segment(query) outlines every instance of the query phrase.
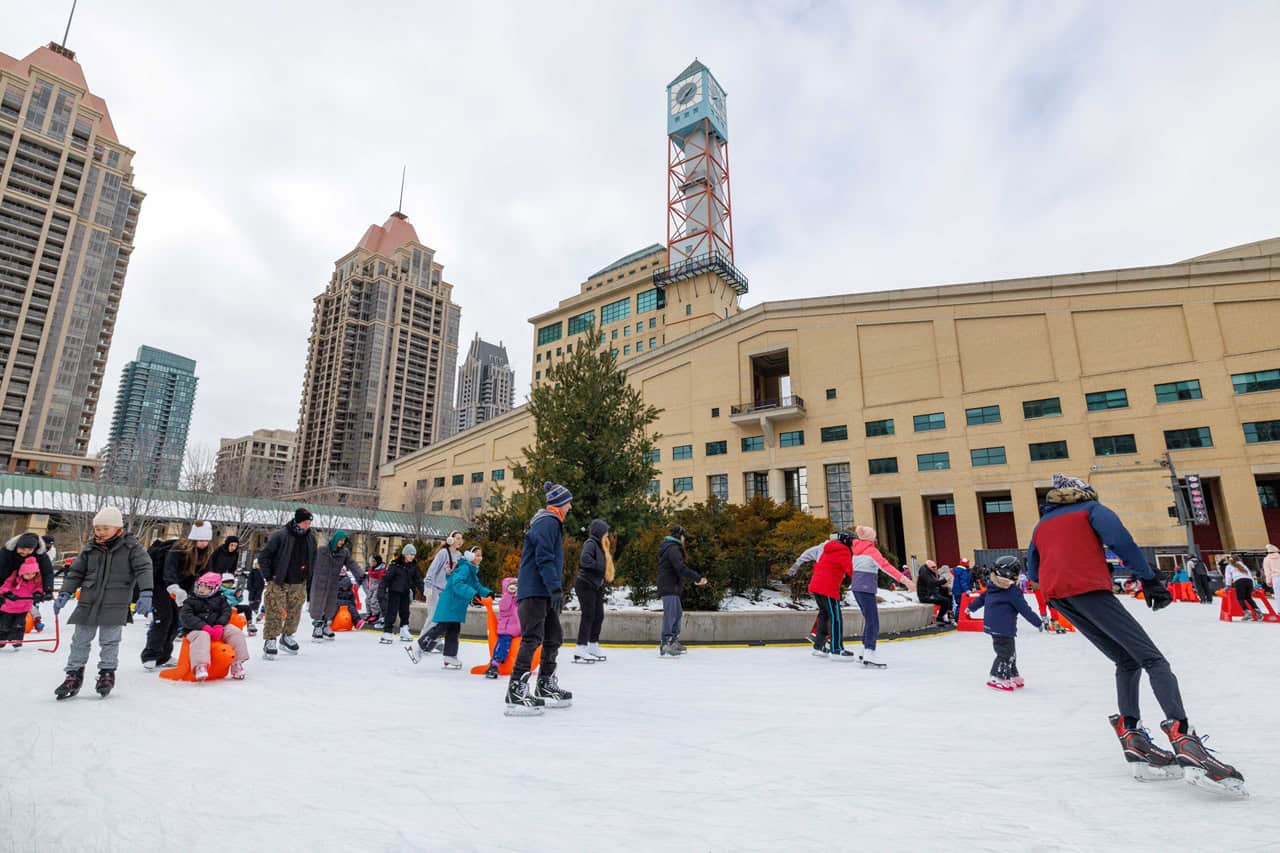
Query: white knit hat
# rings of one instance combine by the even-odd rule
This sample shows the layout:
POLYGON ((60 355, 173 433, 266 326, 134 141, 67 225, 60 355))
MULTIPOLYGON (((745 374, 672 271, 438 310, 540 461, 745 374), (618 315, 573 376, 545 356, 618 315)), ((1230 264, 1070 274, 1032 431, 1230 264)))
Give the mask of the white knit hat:
POLYGON ((208 542, 212 540, 213 536, 213 529, 209 521, 194 523, 187 537, 191 541, 198 542, 203 541, 208 542))
POLYGON ((93 520, 93 526, 98 527, 103 527, 124 528, 124 523, 123 518, 120 510, 116 507, 109 505, 103 507, 95 516, 93 520))

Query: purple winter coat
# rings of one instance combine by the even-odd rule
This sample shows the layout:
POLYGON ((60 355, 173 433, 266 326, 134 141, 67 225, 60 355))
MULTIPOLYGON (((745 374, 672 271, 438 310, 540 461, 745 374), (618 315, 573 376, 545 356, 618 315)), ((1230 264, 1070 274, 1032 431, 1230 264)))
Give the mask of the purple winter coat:
POLYGON ((497 627, 497 633, 520 637, 521 629, 517 608, 516 589, 518 582, 517 578, 505 578, 501 580, 500 588, 502 592, 499 608, 499 613, 497 627))

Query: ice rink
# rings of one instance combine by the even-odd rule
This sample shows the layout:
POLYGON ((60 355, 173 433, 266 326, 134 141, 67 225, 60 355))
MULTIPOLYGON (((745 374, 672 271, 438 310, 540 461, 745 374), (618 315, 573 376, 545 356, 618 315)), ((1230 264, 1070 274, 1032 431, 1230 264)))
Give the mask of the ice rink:
MULTIPOLYGON (((576 693, 573 707, 534 718, 506 718, 501 711, 504 685, 468 673, 486 657, 482 644, 462 644, 463 672, 443 672, 438 654, 412 666, 399 645, 379 646, 377 633, 343 634, 331 644, 302 643, 301 654, 265 664, 255 638, 246 682, 174 683, 145 672, 137 661, 146 626, 127 627, 116 691, 104 702, 91 689, 96 653, 79 697, 56 703, 70 631, 57 654, 0 651, 0 705, 5 725, 0 744, 0 851, 573 851, 1222 850, 1280 850, 1279 624, 1222 624, 1214 607, 1177 603, 1156 615, 1129 601, 1179 674, 1191 722, 1246 778, 1253 798, 1236 801, 1177 782, 1133 782, 1105 718, 1114 711, 1113 668, 1078 635, 1044 635, 1020 626, 1019 665, 1028 687, 1012 695, 984 686, 992 648, 985 634, 952 634, 881 645, 884 672, 812 658, 807 648, 695 648, 682 660, 660 660, 653 648, 611 648, 607 664, 561 666, 561 684, 576 693)), ((1144 681, 1145 722, 1155 732, 1161 715, 1144 681)))

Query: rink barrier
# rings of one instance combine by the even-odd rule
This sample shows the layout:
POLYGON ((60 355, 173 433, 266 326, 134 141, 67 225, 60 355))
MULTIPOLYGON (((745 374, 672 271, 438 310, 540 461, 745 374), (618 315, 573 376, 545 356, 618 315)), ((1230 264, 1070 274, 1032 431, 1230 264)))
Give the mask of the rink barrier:
MULTIPOLYGON (((1229 622, 1236 618, 1243 618, 1243 609, 1239 603, 1234 589, 1229 587, 1222 592, 1219 620, 1229 622)), ((1267 612, 1262 621, 1270 623, 1280 623, 1280 617, 1273 608, 1264 591, 1255 588, 1253 598, 1262 602, 1264 608, 1267 612)))

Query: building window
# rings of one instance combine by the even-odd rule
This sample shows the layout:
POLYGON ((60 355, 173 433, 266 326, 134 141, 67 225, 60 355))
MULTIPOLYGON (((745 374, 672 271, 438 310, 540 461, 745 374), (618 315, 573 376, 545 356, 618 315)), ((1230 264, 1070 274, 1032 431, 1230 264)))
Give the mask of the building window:
POLYGON ((728 502, 728 474, 708 475, 708 494, 713 497, 722 502, 728 502))
POLYGON ((1210 427, 1205 427, 1174 430, 1164 430, 1166 448, 1171 450, 1176 449, 1181 449, 1211 447, 1213 445, 1210 427))
POLYGON ((1013 513, 1013 504, 1011 498, 983 498, 983 508, 984 514, 1005 513, 1013 513))
POLYGON ((617 328, 611 330, 611 334, 610 339, 613 340, 617 340, 619 333, 617 328))
POLYGON ((462 507, 462 502, 460 498, 450 499, 450 504, 449 506, 450 510, 460 510, 462 507))
POLYGON ((557 347, 556 350, 556 356, 559 357, 563 355, 563 352, 561 347, 557 347))
POLYGON ((1093 438, 1094 452, 1096 456, 1103 456, 1129 454, 1137 453, 1135 436, 1131 434, 1125 435, 1101 436, 1093 438))
POLYGON ((1154 385, 1157 404, 1187 400, 1203 399, 1199 380, 1186 380, 1177 382, 1158 384, 1154 385))
POLYGON ((747 472, 744 476, 745 496, 748 501, 756 497, 769 497, 768 472, 747 472))
POLYGON ((645 457, 646 464, 658 464, 661 458, 660 449, 655 449, 646 452, 645 457))
POLYGON ((631 347, 629 343, 623 346, 623 355, 629 355, 631 351, 631 347))
POLYGON ((673 492, 680 493, 693 491, 693 477, 677 477, 673 479, 673 492))
POLYGON ((433 512, 438 512, 443 510, 443 501, 438 500, 436 501, 432 501, 430 505, 430 510, 433 512))
POLYGON ((1272 481, 1272 482, 1257 483, 1257 487, 1260 503, 1263 509, 1280 510, 1280 483, 1272 481))
POLYGON ((686 316, 690 316, 692 312, 692 304, 686 304, 685 308, 685 312, 686 316))
POLYGON ((591 310, 570 318, 567 320, 567 330, 569 335, 573 335, 583 333, 587 331, 594 325, 595 310, 591 310))
POLYGON ((932 414, 919 415, 913 416, 914 432, 932 431, 945 429, 945 415, 942 413, 930 413, 932 414))
POLYGON ((483 504, 483 497, 472 497, 469 501, 469 507, 474 510, 482 508, 483 504))
POLYGON ((917 454, 917 466, 919 471, 934 470, 944 470, 950 468, 949 456, 949 452, 934 452, 934 453, 917 454))
POLYGON ((660 309, 665 307, 665 303, 664 294, 656 288, 639 293, 636 297, 636 313, 639 314, 660 309))
POLYGON ((656 337, 650 337, 648 341, 648 345, 650 350, 656 348, 657 342, 656 337))
POLYGON ((745 437, 741 439, 741 448, 742 452, 747 452, 760 451, 764 449, 764 440, 763 436, 754 436, 750 437, 745 437))
POLYGON ((445 477, 436 477, 433 481, 434 487, 440 488, 445 486, 445 477))
POLYGON ((623 327, 622 331, 623 333, 623 337, 629 337, 631 333, 631 329, 630 325, 623 327))
POLYGON ((630 297, 627 297, 605 305, 600 309, 601 313, 601 325, 606 325, 626 318, 630 316, 630 297))
POLYGON ((644 346, 644 341, 637 341, 635 345, 635 350, 637 354, 643 352, 644 346))
POLYGON ((966 421, 967 425, 981 425, 1001 422, 1000 409, 998 405, 993 405, 966 409, 966 421))
POLYGON ((884 474, 896 474, 899 470, 897 457, 887 457, 885 458, 873 458, 868 460, 868 464, 869 474, 873 475, 884 474))
POLYGON ((718 418, 720 415, 720 409, 717 407, 713 407, 711 410, 711 418, 718 418))
POLYGON ((934 516, 955 516, 955 510, 954 499, 948 498, 949 499, 936 500, 932 502, 932 508, 934 516))
POLYGON ((560 339, 562 337, 563 325, 560 321, 543 327, 538 330, 537 337, 537 342, 539 346, 548 344, 560 339))
POLYGON ((889 436, 894 434, 894 419, 884 419, 875 421, 865 422, 865 433, 867 437, 889 436))
POLYGON ((820 430, 820 438, 822 442, 830 442, 847 440, 848 436, 847 425, 837 425, 839 426, 822 427, 820 430))
POLYGON ((657 317, 648 319, 648 328, 651 330, 656 329, 657 317))
POLYGON ((796 431, 790 431, 779 433, 779 447, 785 447, 804 446, 804 433, 801 429, 796 431))
POLYGON ((1066 441, 1052 441, 1028 444, 1031 462, 1064 459, 1068 459, 1068 450, 1066 441))
POLYGON ((1007 463, 1005 449, 1002 445, 1001 447, 992 447, 971 449, 971 465, 975 467, 991 466, 996 465, 1003 465, 1007 463))
POLYGON ((647 489, 647 493, 656 495, 660 493, 660 481, 656 479, 651 479, 648 484, 647 489))
POLYGON ((1235 394, 1241 394, 1276 390, 1280 390, 1280 369, 1273 369, 1257 372, 1236 374, 1232 376, 1233 389, 1235 394))
POLYGON ((827 388, 826 391, 826 400, 833 400, 837 399, 837 389, 833 388, 827 388))
POLYGON ((1246 443, 1260 443, 1280 441, 1280 420, 1270 420, 1272 421, 1247 422, 1243 424, 1243 429, 1246 443))
POLYGON ((542 353, 540 352, 536 354, 535 361, 536 363, 540 363, 542 360, 542 353))
POLYGON ((536 371, 535 374, 535 381, 540 381, 541 377, 541 371, 536 371))
POLYGON ((619 354, 619 350, 616 348, 612 348, 610 351, 612 357, 616 358, 619 354))
POLYGON ((687 445, 674 446, 672 452, 672 460, 685 460, 693 458, 692 445, 686 444, 687 445))
POLYGON ((1062 412, 1059 398, 1054 397, 1023 402, 1024 419, 1032 419, 1056 416, 1060 416, 1062 412))
POLYGON ((1094 392, 1086 394, 1086 402, 1088 411, 1097 411, 1124 408, 1128 408, 1127 392, 1123 388, 1100 392, 1094 392))
POLYGON ((471 472, 471 483, 482 483, 484 477, 483 472, 471 472))
POLYGON ((491 481, 505 481, 505 469, 494 469, 491 473, 491 481))
POLYGON ((850 463, 836 463, 823 466, 826 485, 828 518, 835 529, 843 529, 852 527, 853 522, 850 463))
POLYGON ((705 446, 705 456, 727 455, 727 441, 722 440, 718 441, 707 442, 705 446))
POLYGON ((464 482, 464 474, 456 474, 452 476, 451 483, 453 485, 462 485, 464 482))

